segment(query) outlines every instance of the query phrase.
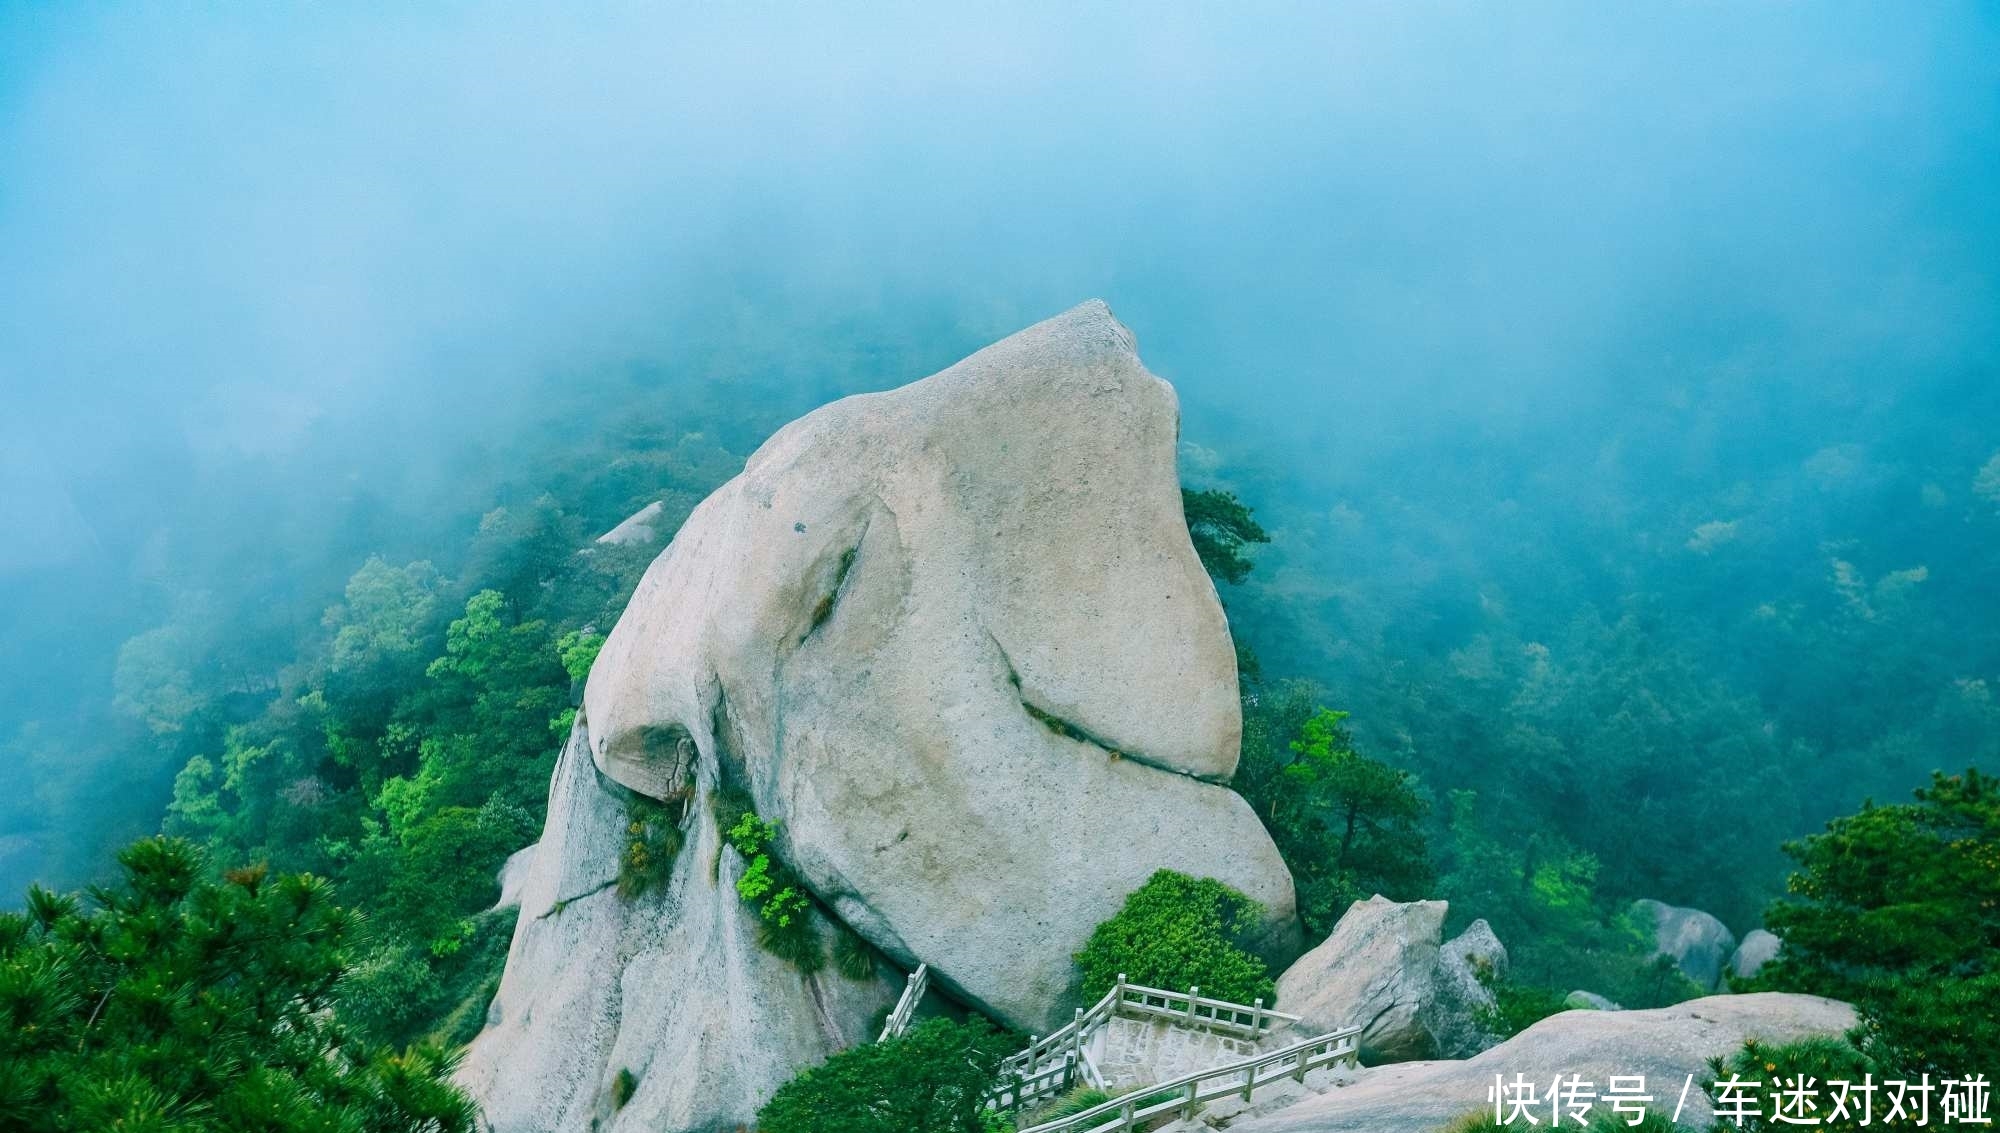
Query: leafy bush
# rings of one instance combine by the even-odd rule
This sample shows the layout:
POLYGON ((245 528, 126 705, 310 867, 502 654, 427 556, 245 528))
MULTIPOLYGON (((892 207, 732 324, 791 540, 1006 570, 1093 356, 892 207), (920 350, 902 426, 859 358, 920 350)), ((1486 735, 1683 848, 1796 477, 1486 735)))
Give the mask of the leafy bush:
POLYGON ((806 886, 772 854, 771 848, 778 834, 777 823, 764 821, 752 812, 745 811, 725 833, 731 845, 747 863, 735 886, 740 897, 758 909, 758 940, 762 947, 809 973, 820 970, 825 961, 814 919, 812 901, 806 886))
POLYGON ((934 1018, 887 1042, 863 1045, 837 1054, 820 1066, 805 1070, 781 1087, 757 1115, 759 1133, 820 1133, 836 1129, 846 1133, 992 1133, 1007 1126, 982 1108, 983 1098, 995 1083, 1007 1042, 981 1019, 961 1023, 934 1018))
POLYGON ((203 856, 185 840, 151 837, 120 853, 123 881, 92 893, 95 910, 37 887, 28 893, 27 912, 0 914, 0 1127, 31 1133, 73 1129, 202 1130, 216 1133, 354 1130, 369 1133, 458 1133, 472 1129, 475 1108, 449 1080, 457 1058, 438 1045, 420 1044, 400 1054, 360 1041, 331 1008, 360 924, 357 915, 334 904, 329 884, 308 875, 274 875, 260 867, 231 871, 220 881, 204 880, 203 856))
POLYGON ((866 980, 874 974, 876 968, 874 951, 866 941, 846 925, 838 925, 834 937, 834 965, 841 975, 852 980, 866 980))
POLYGON ((629 1068, 621 1068, 613 1079, 611 1090, 611 1099, 614 1110, 622 1109, 636 1093, 638 1079, 629 1068))
POLYGON ((627 843, 621 857, 616 891, 622 899, 633 900, 653 888, 667 883, 684 842, 684 836, 669 807, 653 799, 634 794, 626 801, 627 843))
POLYGON ((1098 926, 1075 959, 1082 971, 1084 997, 1092 1002, 1110 990, 1121 972, 1133 983, 1176 990, 1198 985, 1203 995, 1248 1004, 1260 997, 1268 1007, 1275 1002, 1275 984, 1265 963, 1240 945, 1256 929, 1263 910, 1256 902, 1216 880, 1195 878, 1161 869, 1127 899, 1118 913, 1098 926))
POLYGON ((1495 997, 1496 1005, 1493 1011, 1480 1011, 1480 1022, 1485 1028, 1503 1039, 1514 1035, 1543 1019, 1566 1010, 1566 994, 1545 988, 1504 979, 1487 982, 1495 997))
POLYGON ((1862 1012, 1867 1053, 1902 1072, 1964 1073, 2000 1065, 2000 780, 1975 770, 1957 776, 1936 775, 1908 804, 1866 807, 1829 823, 1825 831, 1784 847, 1800 866, 1787 883, 1791 897, 1770 907, 1766 921, 1784 940, 1784 950, 1753 983, 1847 999, 1862 1012))

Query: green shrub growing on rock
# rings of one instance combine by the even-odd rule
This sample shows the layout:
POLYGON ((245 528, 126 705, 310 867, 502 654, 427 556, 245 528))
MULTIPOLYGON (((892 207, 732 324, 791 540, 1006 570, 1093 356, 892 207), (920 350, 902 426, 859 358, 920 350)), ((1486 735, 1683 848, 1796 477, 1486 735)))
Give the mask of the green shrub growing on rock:
POLYGON ((1199 879, 1162 869, 1129 897, 1116 915, 1100 924, 1075 959, 1082 973, 1085 1001, 1094 1001, 1110 990, 1122 972, 1131 983, 1176 990, 1198 985, 1203 996, 1247 1004, 1261 998, 1268 1007, 1275 1002, 1275 984, 1267 965, 1240 945, 1256 929, 1263 910, 1258 903, 1214 879, 1199 879))
POLYGON ((825 966, 820 938, 813 921, 813 902, 804 884, 770 852, 779 827, 746 810, 725 833, 732 847, 743 857, 747 865, 735 884, 739 897, 759 910, 758 937, 761 946, 810 974, 825 966))

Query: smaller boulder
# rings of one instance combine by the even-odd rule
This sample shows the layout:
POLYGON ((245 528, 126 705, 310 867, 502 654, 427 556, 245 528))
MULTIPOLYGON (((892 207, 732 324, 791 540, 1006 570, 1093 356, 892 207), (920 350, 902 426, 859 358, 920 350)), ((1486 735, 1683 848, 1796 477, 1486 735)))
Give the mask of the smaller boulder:
POLYGON ((1601 995, 1583 990, 1574 990, 1564 999, 1564 1007, 1571 1010, 1622 1011, 1622 1006, 1601 995))
POLYGON ((1469 1057, 1497 1043, 1501 1037, 1492 1030, 1491 1021, 1499 1006, 1491 985, 1505 975, 1509 959, 1505 948, 1484 918, 1474 921, 1464 932, 1440 947, 1436 994, 1427 1020, 1436 1056, 1452 1058, 1469 1057))
POLYGON ((1725 964, 1736 947, 1735 937, 1720 920, 1701 910, 1667 905, 1655 900, 1643 899, 1633 903, 1632 912, 1642 926, 1650 926, 1656 955, 1671 957, 1680 971, 1705 992, 1715 990, 1720 983, 1725 964))
POLYGON ((1278 1008, 1301 1017, 1300 1027, 1315 1034, 1357 1024, 1363 1027, 1359 1044, 1362 1061, 1374 1063, 1430 1057, 1436 1046, 1428 1024, 1437 996, 1441 930, 1448 905, 1442 901, 1395 902, 1378 895, 1350 906, 1327 939, 1290 966, 1277 981, 1278 1008))
POLYGON ((1778 937, 1760 927, 1747 933, 1730 958, 1727 968, 1739 979, 1754 978, 1763 967, 1777 956, 1783 944, 1778 937))

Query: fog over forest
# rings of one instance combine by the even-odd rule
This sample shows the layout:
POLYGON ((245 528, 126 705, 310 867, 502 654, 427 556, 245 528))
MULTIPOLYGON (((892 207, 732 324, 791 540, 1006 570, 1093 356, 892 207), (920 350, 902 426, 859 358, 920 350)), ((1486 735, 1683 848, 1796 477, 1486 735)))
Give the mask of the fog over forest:
MULTIPOLYGON (((1988 6, 1497 6, 1463 9, 1250 5, 805 9, 733 5, 552 14, 514 8, 5 6, 0 19, 0 893, 103 876, 113 847, 160 827, 190 759, 215 760, 311 690, 363 564, 433 563, 442 595, 423 646, 537 539, 566 553, 654 498, 685 512, 782 423, 840 394, 899 386, 1092 295, 1104 298, 1183 399, 1183 481, 1236 492, 1273 537, 1223 601, 1273 703, 1302 679, 1349 718, 1359 750, 1416 775, 1447 887, 1475 888, 1471 844, 1574 857, 1601 901, 1658 896, 1750 925, 1784 879, 1778 845, 1871 797, 1901 800, 1934 769, 2000 768, 2000 23, 1988 6)), ((570 619, 607 629, 629 578, 570 619)))

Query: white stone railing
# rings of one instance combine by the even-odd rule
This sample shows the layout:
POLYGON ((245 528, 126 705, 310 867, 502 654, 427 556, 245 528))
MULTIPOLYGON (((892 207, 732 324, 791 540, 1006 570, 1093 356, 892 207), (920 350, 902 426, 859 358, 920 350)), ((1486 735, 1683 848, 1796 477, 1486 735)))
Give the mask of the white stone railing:
POLYGON ((1172 1113, 1182 1120, 1191 1120, 1202 1103, 1235 1095, 1249 1102, 1257 1089, 1286 1078, 1302 1082, 1310 1071, 1341 1063, 1355 1063, 1361 1026, 1350 1026, 1251 1058, 1151 1085, 1055 1121, 1023 1127, 1018 1133, 1130 1133, 1156 1118, 1172 1113))
POLYGON ((1029 1047, 1002 1062, 1002 1082, 993 1103, 1004 1109, 1018 1109, 1062 1093, 1079 1083, 1103 1087, 1103 1080, 1084 1049, 1094 1031, 1115 1017, 1164 1019, 1176 1025, 1199 1028, 1255 1041, 1300 1021, 1299 1017, 1264 1007, 1261 997, 1249 1006, 1201 996, 1197 986, 1180 993, 1128 983, 1122 972, 1112 990, 1089 1009, 1078 1009, 1072 1022, 1046 1037, 1031 1036, 1029 1047))
POLYGON ((882 1042, 904 1034, 916 1009, 927 989, 929 977, 928 963, 920 963, 919 968, 907 977, 906 986, 896 1006, 886 1020, 877 1041, 882 1042))

